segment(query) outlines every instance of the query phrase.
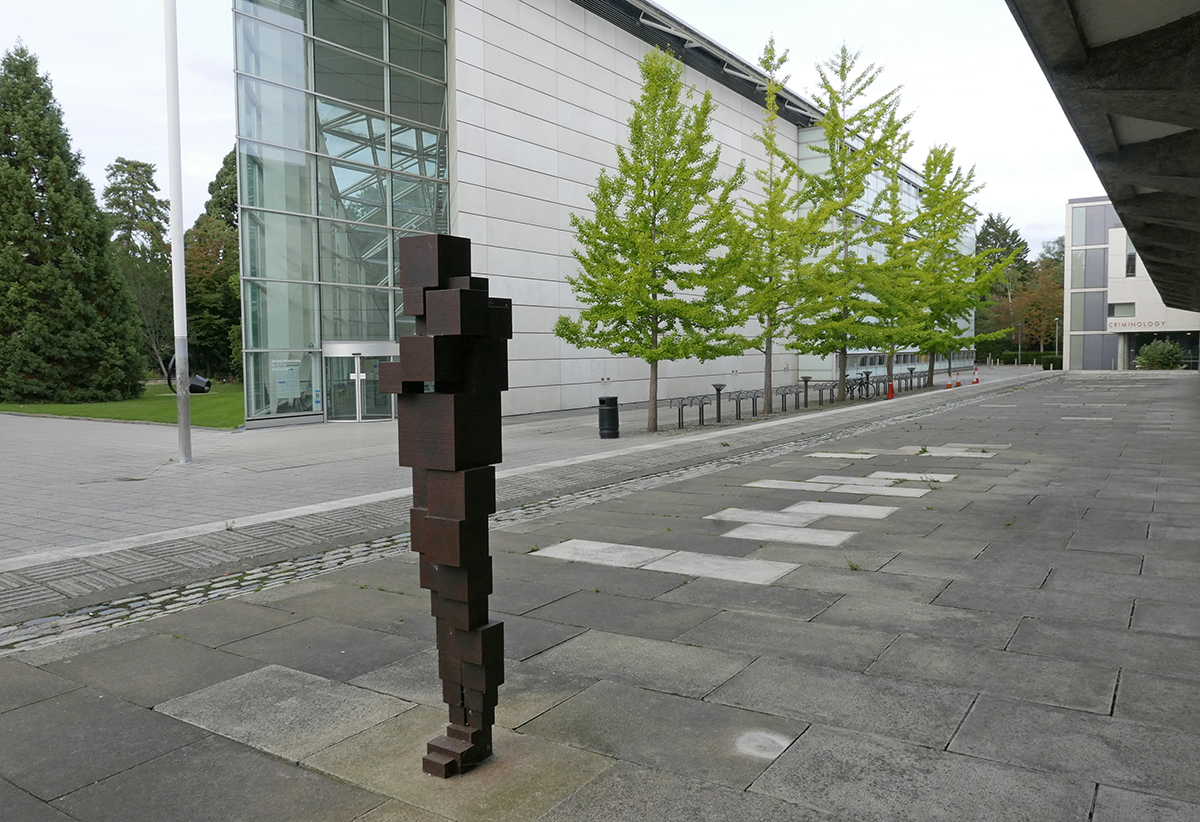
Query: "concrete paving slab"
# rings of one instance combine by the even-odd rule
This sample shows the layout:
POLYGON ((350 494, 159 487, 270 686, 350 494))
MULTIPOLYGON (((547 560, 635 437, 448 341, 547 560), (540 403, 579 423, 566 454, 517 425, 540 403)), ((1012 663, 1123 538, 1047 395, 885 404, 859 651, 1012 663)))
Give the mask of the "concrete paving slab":
POLYGON ((420 706, 305 760, 309 767, 396 798, 424 810, 461 822, 526 822, 540 816, 613 764, 611 759, 534 736, 498 729, 494 733, 492 757, 463 776, 447 780, 433 779, 422 773, 420 760, 426 751, 426 741, 444 732, 446 721, 444 712, 420 706))
POLYGON ((1200 805, 1182 802, 1099 784, 1095 802, 1094 811, 1091 822, 1125 822, 1130 819, 1147 822, 1200 822, 1200 805))
POLYGON ((0 713, 22 707, 82 687, 78 682, 56 675, 20 661, 8 659, 0 659, 0 713))
POLYGON ((4 809, 6 818, 22 822, 70 822, 71 818, 5 780, 0 779, 0 808, 4 809))
POLYGON ((1021 620, 1017 617, 1005 617, 943 606, 907 602, 852 593, 845 595, 813 619, 815 623, 859 628, 894 634, 906 634, 941 642, 950 642, 976 647, 1002 649, 1007 645, 1021 620))
POLYGON ((756 584, 767 585, 797 568, 797 563, 771 561, 757 558, 727 557, 683 551, 676 551, 663 558, 646 564, 643 569, 699 577, 704 577, 756 584))
POLYGON ((76 681, 90 685, 145 707, 152 707, 156 704, 262 667, 262 663, 172 637, 154 635, 64 659, 44 666, 47 670, 76 681))
POLYGON ((749 487, 827 493, 846 494, 860 496, 898 497, 907 498, 920 498, 930 493, 928 489, 922 489, 899 487, 873 486, 858 484, 835 484, 806 481, 784 480, 760 480, 745 484, 749 487))
POLYGON ((767 615, 730 612, 725 611, 680 636, 677 641, 743 653, 764 654, 809 662, 816 664, 858 671, 864 670, 897 635, 889 632, 826 625, 767 615))
POLYGON ((555 545, 551 545, 533 552, 532 556, 593 564, 632 568, 637 568, 668 555, 669 550, 580 539, 571 539, 555 545))
POLYGON ((515 554, 493 555, 494 575, 502 577, 586 590, 598 590, 604 593, 621 596, 651 598, 658 596, 686 582, 688 578, 680 575, 642 572, 638 570, 578 563, 547 563, 544 559, 515 554))
POLYGON ((234 820, 253 820, 257 822, 349 822, 383 803, 384 798, 329 777, 287 764, 224 739, 210 737, 71 793, 54 804, 75 818, 89 822, 131 822, 135 820, 154 820, 158 822, 230 822, 234 820))
POLYGON ((741 508, 725 508, 704 517, 704 519, 722 522, 756 523, 785 526, 796 528, 805 527, 822 518, 823 514, 783 512, 741 508))
POLYGON ((293 669, 273 665, 158 705, 156 711, 290 761, 296 762, 413 707, 412 703, 293 669))
POLYGON ((446 822, 447 818, 439 814, 434 814, 406 803, 395 800, 389 800, 382 805, 363 816, 359 817, 355 822, 446 822))
MULTIPOLYGON (((507 658, 504 663, 505 682, 500 686, 496 720, 500 727, 515 728, 594 684, 594 678, 566 674, 507 658)), ((431 650, 357 678, 352 684, 445 711, 446 707, 442 699, 441 682, 437 675, 438 663, 436 650, 431 650)))
POLYGON ((329 679, 347 681, 370 671, 427 649, 430 643, 314 617, 303 620, 223 646, 222 650, 262 662, 292 668, 329 679))
POLYGON ((207 735, 204 731, 93 689, 81 689, 0 714, 0 777, 44 800, 50 800, 196 741, 207 735))
POLYGON ((1200 735, 1200 681, 1145 673, 1133 670, 1122 670, 1113 711, 1115 717, 1162 725, 1195 734, 1200 735))
POLYGON ((592 630, 529 659, 527 663, 561 672, 596 679, 604 679, 648 689, 698 698, 704 696, 751 663, 755 656, 716 649, 592 630))
POLYGON ((830 548, 789 544, 769 543, 760 548, 756 548, 747 554, 748 559, 787 563, 796 566, 822 566, 830 568, 847 569, 852 564, 865 571, 878 571, 897 557, 896 551, 882 550, 874 550, 857 545, 838 548, 830 548))
POLYGON ((961 756, 877 736, 814 725, 750 788, 751 792, 773 796, 803 806, 820 809, 837 819, 884 820, 895 822, 1007 822, 1018 819, 1028 822, 1085 822, 1088 818, 1094 790, 1093 784, 961 756))
POLYGON ((811 514, 824 517, 829 516, 846 517, 866 519, 882 519, 902 509, 893 506, 875 505, 867 505, 847 503, 821 502, 804 501, 792 504, 783 509, 786 512, 801 514, 811 514))
POLYGON ((581 591, 530 612, 529 616, 542 620, 656 639, 670 640, 716 614, 716 610, 666 602, 616 596, 588 591, 581 591))
POLYGON ((489 607, 496 612, 519 615, 575 592, 579 588, 562 586, 550 586, 518 580, 502 578, 494 578, 493 591, 489 599, 489 607))
POLYGON ((708 701, 740 707, 778 716, 786 716, 814 723, 867 732, 941 748, 950 740, 976 696, 968 691, 918 683, 768 657, 762 657, 707 697, 708 701))
POLYGON ((1078 620, 1116 628, 1128 625, 1133 605, 1133 598, 1098 598, 1094 596, 1063 591, 1039 590, 956 579, 934 600, 935 604, 980 611, 1054 619, 1078 620))
POLYGON ((948 750, 993 760, 1194 803, 1200 801, 1200 736, 1161 726, 981 695, 951 742, 948 750))
POLYGON ((685 585, 676 588, 660 596, 660 600, 709 608, 785 617, 798 620, 810 620, 838 599, 840 595, 835 594, 774 586, 764 586, 713 579, 698 578, 685 585))
POLYGON ((331 585, 315 590, 277 599, 270 603, 272 607, 311 617, 320 617, 368 629, 399 634, 405 621, 411 619, 426 620, 429 612, 428 594, 406 594, 368 589, 350 585, 331 585))
POLYGON ((841 593, 860 593, 915 602, 930 603, 949 584, 950 579, 934 578, 902 574, 833 568, 824 568, 812 565, 805 565, 777 581, 777 585, 841 593))
POLYGON ((740 526, 722 534, 723 537, 762 543, 775 542, 790 544, 813 545, 834 547, 843 545, 846 541, 855 536, 856 532, 811 528, 806 528, 771 525, 748 524, 740 526))
POLYGON ((562 623, 552 620, 526 616, 504 615, 501 621, 504 622, 505 658, 523 660, 582 633, 586 628, 562 623))
MULTIPOLYGON (((1130 627, 1136 630, 1170 634, 1178 636, 1200 637, 1200 607, 1189 605, 1182 605, 1175 602, 1158 602, 1147 599, 1139 599, 1135 604, 1133 619, 1130 627)), ((1196 583, 1188 581, 1190 585, 1194 588, 1196 583)), ((1168 580, 1174 582, 1178 580, 1168 580)))
POLYGON ((739 789, 746 788, 784 751, 807 726, 801 722, 602 681, 522 727, 520 731, 650 767, 739 789))
POLYGON ((1167 603, 1179 603, 1195 607, 1200 605, 1200 588, 1194 581, 1162 577, 1154 578, 1137 575, 1104 573, 1099 571, 1078 569, 1056 569, 1046 581, 1046 588, 1051 589, 1077 592, 1105 598, 1113 598, 1163 601, 1167 603))
POLYGON ((213 648, 299 621, 302 617, 280 610, 232 599, 213 603, 203 610, 193 609, 147 621, 144 625, 147 629, 160 634, 182 638, 194 643, 213 648))
POLYGON ((653 820, 657 822, 729 822, 733 820, 754 820, 758 822, 833 822, 825 814, 766 796, 733 789, 619 761, 539 819, 539 822, 613 822, 617 820, 653 820))
POLYGON ((886 650, 865 672, 870 674, 931 683, 1107 715, 1111 709, 1118 679, 1118 669, 990 649, 902 636, 886 650))
POLYGON ((1200 679, 1200 641, 1190 638, 1174 637, 1066 621, 1041 619, 1026 619, 1021 624, 1009 645, 1009 650, 1135 669, 1152 673, 1200 679))

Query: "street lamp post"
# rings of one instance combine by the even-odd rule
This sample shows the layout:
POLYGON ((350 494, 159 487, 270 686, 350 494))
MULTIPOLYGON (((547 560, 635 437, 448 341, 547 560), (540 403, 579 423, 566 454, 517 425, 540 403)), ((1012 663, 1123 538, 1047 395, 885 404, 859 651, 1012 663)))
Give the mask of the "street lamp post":
POLYGON ((1022 331, 1023 323, 1017 322, 1017 329, 1018 355, 1017 363, 1018 365, 1022 364, 1022 331))
POLYGON ((1055 318, 1055 356, 1057 357, 1059 354, 1059 328, 1060 318, 1055 318))

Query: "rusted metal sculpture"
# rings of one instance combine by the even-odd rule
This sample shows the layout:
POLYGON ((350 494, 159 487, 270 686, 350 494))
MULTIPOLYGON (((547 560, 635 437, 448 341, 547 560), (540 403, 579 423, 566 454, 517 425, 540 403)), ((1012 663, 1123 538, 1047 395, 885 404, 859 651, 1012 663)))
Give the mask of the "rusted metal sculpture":
POLYGON ((399 362, 380 364, 380 390, 398 394, 399 463, 413 468, 412 546, 420 555, 420 585, 430 590, 444 700, 448 703, 450 723, 445 734, 429 742, 422 770, 439 778, 461 773, 490 756, 498 688, 503 680, 503 623, 489 621, 487 599, 492 590, 492 564, 488 549, 488 516, 495 511, 495 464, 501 462, 500 392, 507 389, 507 340, 512 337, 511 300, 489 298, 487 279, 470 276, 470 242, 465 238, 429 235, 401 239, 398 244, 399 282, 403 289, 404 313, 416 317, 416 336, 401 337, 399 362))

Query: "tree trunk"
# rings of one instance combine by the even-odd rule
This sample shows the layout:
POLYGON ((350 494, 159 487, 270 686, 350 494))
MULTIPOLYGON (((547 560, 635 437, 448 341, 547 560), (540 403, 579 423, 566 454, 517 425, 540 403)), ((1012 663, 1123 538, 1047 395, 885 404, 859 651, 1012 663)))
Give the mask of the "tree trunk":
POLYGON ((838 375, 838 400, 843 402, 846 398, 846 384, 847 372, 848 348, 842 347, 838 353, 839 364, 838 375))
POLYGON ((927 387, 932 388, 935 374, 935 353, 931 351, 928 355, 929 359, 928 376, 927 387))
POLYGON ((770 321, 768 317, 764 348, 764 399, 763 403, 764 415, 773 414, 773 377, 772 373, 773 363, 773 340, 770 325, 770 321))
POLYGON ((649 400, 647 430, 648 433, 655 433, 658 429, 658 361, 649 362, 650 371, 649 392, 649 400))

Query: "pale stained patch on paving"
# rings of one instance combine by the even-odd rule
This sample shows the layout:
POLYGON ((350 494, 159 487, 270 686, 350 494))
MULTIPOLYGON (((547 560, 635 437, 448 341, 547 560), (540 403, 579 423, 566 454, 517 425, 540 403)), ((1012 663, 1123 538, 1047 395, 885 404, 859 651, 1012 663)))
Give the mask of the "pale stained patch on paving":
POLYGON ((805 527, 826 515, 823 514, 809 514, 794 512, 782 512, 737 508, 727 508, 708 515, 702 518, 710 520, 744 523, 757 523, 793 527, 805 527))
POLYGON ((861 460, 868 460, 873 458, 877 455, 867 453, 841 452, 815 452, 804 454, 805 457, 832 459, 861 460))
POLYGON ((916 481, 947 483, 957 478, 958 474, 922 473, 877 471, 871 474, 869 478, 874 478, 895 480, 916 481))
POLYGON ((638 568, 685 575, 759 584, 769 584, 796 569, 798 565, 791 563, 679 551, 673 551, 583 540, 570 540, 533 552, 531 556, 619 567, 638 568))
POLYGON ((882 519, 901 509, 896 507, 848 503, 836 503, 803 501, 783 508, 785 512, 804 514, 814 514, 822 517, 831 516, 872 519, 882 519))
POLYGON ((815 545, 827 547, 839 547, 858 532, 810 528, 797 528, 784 526, 755 524, 747 524, 720 535, 728 538, 762 542, 779 542, 793 544, 815 545))
POLYGON ((789 480, 760 480, 743 484, 744 487, 851 494, 859 496, 870 495, 915 498, 920 498, 929 493, 929 489, 922 489, 854 484, 837 484, 789 480))

